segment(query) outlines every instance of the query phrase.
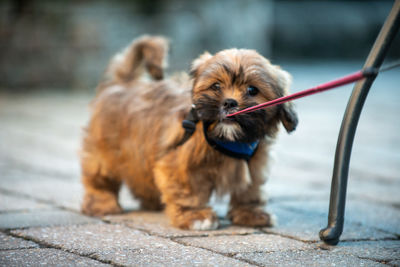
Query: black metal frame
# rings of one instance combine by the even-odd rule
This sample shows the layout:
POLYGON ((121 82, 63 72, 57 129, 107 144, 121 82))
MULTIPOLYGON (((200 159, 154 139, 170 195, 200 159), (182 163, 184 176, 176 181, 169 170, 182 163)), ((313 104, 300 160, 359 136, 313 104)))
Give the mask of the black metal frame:
MULTIPOLYGON (((340 236, 343 230, 346 195, 349 168, 351 152, 354 138, 358 122, 362 109, 370 88, 376 76, 372 76, 356 83, 346 108, 339 135, 336 149, 335 160, 332 179, 328 221, 328 226, 320 231, 320 238, 326 243, 332 245, 336 245, 339 241, 340 236)), ((376 69, 380 67, 398 30, 400 26, 400 0, 395 0, 392 9, 387 18, 371 50, 365 63, 364 68, 372 67, 376 69)))

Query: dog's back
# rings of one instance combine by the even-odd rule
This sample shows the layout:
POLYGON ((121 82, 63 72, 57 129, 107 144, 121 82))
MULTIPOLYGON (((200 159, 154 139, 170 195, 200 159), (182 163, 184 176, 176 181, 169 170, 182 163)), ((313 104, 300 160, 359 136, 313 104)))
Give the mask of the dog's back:
MULTIPOLYGON (((82 162, 83 181, 87 192, 95 185, 117 191, 123 179, 139 198, 151 198, 142 202, 146 208, 156 208, 160 205, 158 193, 153 181, 152 172, 154 163, 162 154, 179 141, 183 134, 183 130, 180 126, 184 114, 190 107, 190 89, 170 80, 164 81, 164 69, 166 65, 165 59, 168 48, 167 40, 161 37, 143 36, 133 42, 121 52, 114 56, 107 70, 105 80, 99 86, 98 94, 91 105, 92 111, 91 119, 86 129, 81 160, 82 162), (151 77, 146 81, 146 74, 151 77)), ((92 215, 100 215, 104 213, 115 213, 119 211, 113 200, 106 203, 114 203, 110 208, 99 207, 96 214, 96 209, 88 204, 96 202, 84 199, 83 212, 92 215)))

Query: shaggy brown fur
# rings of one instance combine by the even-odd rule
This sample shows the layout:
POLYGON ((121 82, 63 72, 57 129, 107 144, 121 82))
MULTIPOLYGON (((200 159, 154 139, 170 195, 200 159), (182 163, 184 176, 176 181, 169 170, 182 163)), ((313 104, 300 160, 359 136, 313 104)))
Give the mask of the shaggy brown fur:
POLYGON ((172 80, 162 80, 164 59, 168 49, 167 41, 161 37, 144 36, 136 40, 121 53, 115 56, 108 69, 109 78, 99 86, 99 92, 92 105, 92 116, 84 138, 82 158, 82 178, 85 189, 82 210, 85 214, 99 216, 122 212, 118 202, 118 192, 122 182, 126 183, 134 196, 140 200, 143 208, 155 210, 164 208, 173 225, 183 229, 214 229, 218 227, 217 216, 207 204, 213 191, 231 196, 229 216, 233 224, 255 226, 268 226, 272 224, 271 216, 262 209, 264 204, 260 188, 265 181, 264 170, 268 160, 268 150, 278 131, 278 123, 282 122, 288 132, 293 131, 297 124, 297 117, 290 103, 249 114, 240 115, 232 119, 226 118, 226 114, 285 95, 288 91, 290 80, 288 73, 275 66, 253 50, 237 49, 224 50, 214 55, 205 53, 193 62, 191 71, 192 79, 182 82, 172 80), (254 155, 249 161, 229 157, 212 148, 206 141, 203 131, 203 126, 207 125, 207 135, 213 139, 244 142, 261 141, 254 155), (194 134, 183 145, 177 146, 185 134, 181 124, 191 107, 193 102, 196 106, 197 113, 201 120, 194 134), (141 79, 144 68, 153 80, 147 81, 141 79), (251 93, 249 87, 254 87, 251 93))

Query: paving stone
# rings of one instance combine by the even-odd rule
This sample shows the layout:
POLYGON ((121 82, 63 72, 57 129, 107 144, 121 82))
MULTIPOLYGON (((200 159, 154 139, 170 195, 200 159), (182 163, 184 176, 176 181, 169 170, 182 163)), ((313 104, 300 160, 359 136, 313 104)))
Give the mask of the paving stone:
MULTIPOLYGON (((368 201, 364 201, 357 199, 347 199, 346 206, 345 221, 353 222, 361 226, 377 228, 400 236, 400 209, 392 206, 381 203, 375 203, 368 201)), ((309 200, 307 201, 301 200, 295 201, 287 201, 278 203, 284 206, 289 207, 294 209, 307 211, 311 210, 322 214, 328 212, 328 201, 321 201, 309 200)))
MULTIPOLYGON (((329 196, 330 184, 323 185, 315 183, 312 181, 306 181, 302 182, 302 176, 298 174, 301 172, 296 172, 296 174, 292 173, 287 173, 284 175, 275 174, 271 174, 271 177, 264 187, 266 192, 269 197, 270 201, 277 201, 289 199, 294 200, 321 199, 323 199, 329 196), (291 177, 285 177, 285 175, 291 175, 291 177)), ((323 175, 319 176, 323 178, 323 175)))
POLYGON ((49 176, 45 174, 36 172, 31 172, 24 170, 13 168, 14 169, 2 170, 0 168, 0 174, 3 180, 0 186, 0 188, 17 194, 21 194, 57 205, 78 211, 80 209, 80 205, 83 194, 83 189, 78 177, 73 181, 66 179, 59 179, 55 176, 49 176))
MULTIPOLYGON (((309 151, 299 152, 291 152, 278 151, 276 160, 272 167, 269 181, 266 185, 269 195, 273 199, 278 199, 291 198, 295 200, 300 198, 304 200, 315 199, 329 199, 333 163, 333 159, 325 164, 314 160, 316 156, 309 151)), ((348 197, 369 200, 372 202, 380 202, 399 206, 400 202, 400 196, 396 190, 400 185, 400 180, 385 176, 377 170, 373 173, 368 169, 350 169, 348 188, 348 197)), ((400 158, 397 162, 399 166, 400 158)), ((327 156, 322 158, 329 158, 327 156)))
MULTIPOLYGON (((29 137, 33 140, 32 147, 36 147, 39 142, 44 151, 62 152, 61 157, 66 151, 68 155, 75 155, 78 146, 80 142, 80 137, 82 133, 82 127, 87 120, 88 112, 88 101, 79 105, 75 105, 76 97, 64 96, 62 100, 55 96, 47 96, 39 102, 36 102, 36 96, 30 95, 18 99, 6 96, 1 97, 6 100, 1 102, 0 113, 0 118, 2 122, 0 127, 4 131, 12 131, 16 136, 20 137, 24 136, 29 137), (47 140, 48 142, 42 142, 47 140)), ((12 136, 9 140, 13 140, 12 136)))
POLYGON ((400 209, 392 206, 386 205, 382 203, 373 203, 365 201, 357 201, 349 199, 346 204, 346 212, 345 219, 352 221, 368 226, 384 230, 391 233, 395 233, 396 235, 400 235, 400 209))
POLYGON ((0 214, 0 229, 11 229, 31 227, 63 225, 79 224, 94 223, 100 221, 98 220, 69 211, 52 209, 54 210, 27 211, 29 212, 16 212, 6 213, 0 214))
POLYGON ((19 211, 24 211, 42 209, 50 209, 51 207, 52 206, 42 203, 40 203, 31 199, 5 194, 0 192, 0 212, 19 211))
POLYGON ((270 253, 266 252, 242 253, 236 255, 236 258, 248 260, 262 266, 333 266, 388 266, 377 262, 365 259, 361 259, 357 257, 349 255, 334 253, 327 251, 313 249, 315 250, 306 250, 274 252, 270 253))
MULTIPOLYGON (((297 211, 290 210, 270 205, 270 208, 277 217, 278 219, 278 225, 272 228, 262 228, 268 233, 273 233, 291 237, 305 241, 319 241, 319 230, 327 226, 327 214, 325 214, 311 210, 297 211)), ((387 238, 396 238, 395 235, 381 231, 377 229, 350 222, 347 219, 344 226, 344 231, 341 237, 341 240, 355 240, 366 239, 375 240, 387 238)))
POLYGON ((79 144, 78 139, 74 140, 74 143, 57 135, 49 134, 46 128, 35 130, 25 125, 20 125, 21 129, 7 129, 3 123, 0 127, 0 140, 6 140, 7 142, 0 142, 0 153, 3 159, 8 161, 9 167, 14 167, 9 163, 18 164, 34 172, 47 173, 52 174, 56 177, 62 177, 67 179, 79 175, 79 162, 78 158, 79 144))
POLYGON ((22 239, 23 238, 16 238, 14 237, 0 232, 0 250, 20 249, 27 248, 37 248, 38 246, 36 243, 22 239))
POLYGON ((202 266, 206 265, 221 266, 248 266, 249 264, 215 253, 203 249, 181 245, 168 239, 152 236, 137 230, 120 225, 102 224, 96 224, 94 225, 77 225, 65 227, 36 228, 21 230, 15 230, 11 233, 21 236, 26 237, 54 246, 59 247, 65 250, 83 255, 90 255, 104 261, 109 261, 114 264, 142 266, 148 265, 155 266, 202 266))
MULTIPOLYGON (((0 175, 2 178, 2 183, 0 183, 0 188, 16 194, 21 194, 57 205, 63 207, 77 211, 80 211, 81 202, 83 197, 83 189, 79 174, 73 178, 69 179, 58 179, 58 177, 53 174, 37 172, 22 168, 18 165, 11 167, 1 168, 1 156, 0 159, 0 175)), ((120 193, 119 200, 122 207, 126 210, 138 209, 140 203, 132 197, 127 188, 123 186, 120 193)), ((21 200, 23 203, 16 202, 12 204, 15 206, 22 206, 26 204, 26 200, 21 200)), ((3 206, 0 201, 0 211, 3 206)))
MULTIPOLYGON (((303 133, 297 131, 292 135, 289 136, 281 135, 275 147, 276 160, 272 166, 272 177, 278 176, 279 177, 292 174, 295 178, 300 174, 303 178, 298 180, 307 182, 311 178, 319 176, 319 181, 328 184, 330 184, 332 174, 334 157, 337 137, 339 126, 335 129, 325 125, 326 131, 308 132, 303 133), (314 136, 318 132, 319 137, 310 140, 310 136, 314 136), (308 174, 309 178, 301 173, 308 174), (332 135, 329 131, 337 133, 332 135)), ((363 144, 361 144, 357 136, 354 146, 350 168, 349 183, 356 178, 363 181, 365 177, 374 178, 378 178, 376 184, 381 187, 385 187, 385 184, 381 184, 380 180, 399 184, 397 177, 400 170, 399 163, 400 159, 396 149, 392 146, 400 147, 400 140, 389 140, 385 147, 382 143, 384 138, 386 142, 387 133, 383 139, 381 133, 372 135, 370 129, 366 129, 367 136, 375 136, 380 139, 363 144), (377 144, 371 148, 371 142, 377 144)), ((355 192, 361 191, 357 186, 348 188, 355 192)), ((307 125, 310 131, 315 130, 314 125, 307 125)), ((381 194, 376 196, 383 197, 381 194)), ((321 124, 318 120, 316 123, 321 124)))
POLYGON ((38 123, 52 121, 58 124, 65 124, 72 128, 72 126, 79 128, 88 118, 89 103, 93 98, 93 94, 78 93, 76 94, 70 93, 66 94, 51 90, 41 93, 32 93, 20 95, 6 94, 1 94, 0 103, 0 111, 3 120, 5 115, 15 115, 16 121, 27 118, 38 123))
POLYGON ((105 220, 115 223, 123 224, 129 227, 142 230, 155 235, 166 237, 196 236, 229 235, 259 233, 260 231, 254 228, 234 226, 229 223, 231 222, 225 219, 220 219, 220 228, 216 230, 206 231, 200 231, 182 230, 175 227, 171 226, 165 214, 161 212, 135 211, 127 214, 108 216, 104 217, 105 220))
POLYGON ((400 260, 393 260, 395 261, 391 261, 388 263, 392 266, 397 266, 395 267, 400 266, 400 260))
MULTIPOLYGON (((271 171, 267 182, 264 187, 271 201, 278 201, 287 199, 298 200, 310 200, 308 199, 321 200, 328 199, 330 191, 331 169, 332 162, 328 156, 315 156, 311 151, 303 152, 296 149, 293 151, 288 145, 284 144, 279 147, 280 140, 278 140, 274 160, 271 167, 271 171), (327 161, 322 163, 319 161, 327 161)), ((296 142, 290 146, 296 146, 296 142)))
POLYGON ((214 253, 191 247, 179 247, 169 246, 162 249, 156 247, 154 248, 142 248, 129 252, 123 252, 115 259, 113 261, 123 265, 134 266, 255 266, 246 262, 240 261, 214 253))
POLYGON ((253 234, 249 235, 220 236, 200 237, 191 237, 174 239, 187 245, 192 246, 200 247, 227 254, 249 252, 269 252, 302 249, 310 248, 310 245, 299 241, 271 234, 253 234))
POLYGON ((0 265, 3 266, 69 266, 112 266, 89 258, 79 256, 74 254, 59 250, 44 248, 39 249, 26 249, 22 250, 0 251, 0 265))
POLYGON ((368 200, 371 202, 400 206, 400 196, 397 188, 400 188, 400 181, 393 182, 381 181, 377 178, 375 180, 369 179, 362 180, 362 178, 358 179, 351 179, 355 176, 351 176, 351 172, 348 184, 348 195, 356 197, 362 199, 368 200))
POLYGON ((337 247, 332 247, 332 251, 338 252, 342 252, 346 254, 350 254, 356 256, 360 258, 371 259, 379 261, 383 261, 400 260, 400 240, 387 240, 383 241, 371 241, 349 242, 340 242, 337 247))

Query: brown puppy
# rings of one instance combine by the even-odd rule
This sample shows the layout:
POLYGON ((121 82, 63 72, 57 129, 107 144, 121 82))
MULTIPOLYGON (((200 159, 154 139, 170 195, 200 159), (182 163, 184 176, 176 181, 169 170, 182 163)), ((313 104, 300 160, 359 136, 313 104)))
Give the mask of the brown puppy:
POLYGON ((108 79, 99 85, 99 92, 92 105, 92 115, 84 140, 82 158, 82 177, 85 190, 82 210, 85 214, 97 216, 122 212, 118 202, 118 193, 121 183, 125 182, 135 197, 139 198, 144 209, 160 209, 164 207, 173 225, 183 229, 207 230, 218 228, 217 216, 207 204, 213 191, 231 195, 229 217, 233 224, 253 226, 272 226, 271 216, 262 210, 264 203, 260 187, 265 181, 264 171, 268 161, 268 150, 278 131, 278 125, 281 121, 288 132, 293 131, 297 124, 297 116, 290 103, 230 118, 225 117, 228 113, 283 96, 288 93, 290 78, 288 73, 273 65, 266 59, 253 50, 239 49, 224 50, 214 55, 205 53, 193 62, 191 72, 192 78, 185 81, 162 80, 164 59, 168 49, 167 41, 161 37, 144 36, 136 40, 121 53, 115 56, 108 69, 108 79), (186 134, 181 122, 190 114, 199 119, 194 135, 186 134), (153 80, 147 81, 141 79, 143 69, 147 71, 153 80))

